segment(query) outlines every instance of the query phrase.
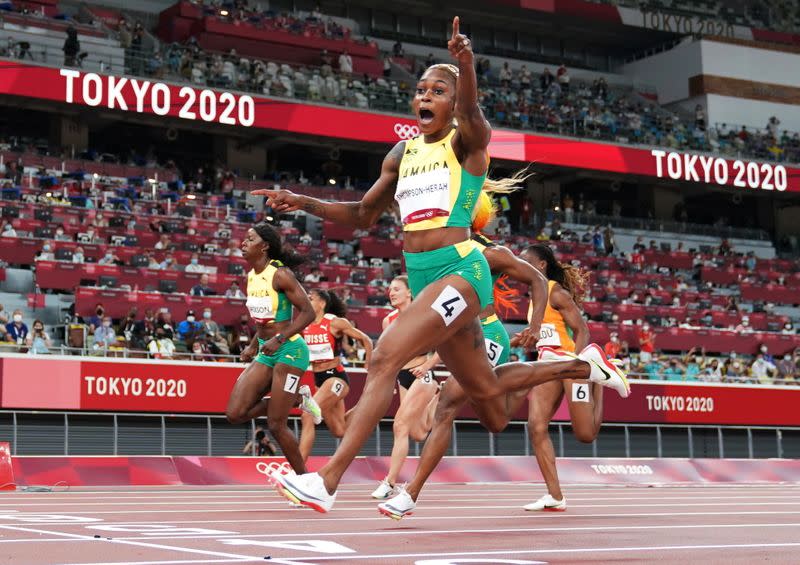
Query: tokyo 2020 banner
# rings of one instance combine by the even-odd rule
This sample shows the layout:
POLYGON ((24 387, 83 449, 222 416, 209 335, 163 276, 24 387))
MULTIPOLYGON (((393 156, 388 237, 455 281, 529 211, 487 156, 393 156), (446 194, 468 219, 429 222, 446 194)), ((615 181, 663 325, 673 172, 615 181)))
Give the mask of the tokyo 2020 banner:
MULTIPOLYGON (((351 109, 315 105, 159 81, 40 66, 12 61, 0 61, 0 94, 49 100, 60 103, 123 112, 154 115, 228 127, 256 128, 375 143, 390 144, 419 134, 416 123, 410 118, 351 109)), ((746 191, 800 191, 800 169, 783 165, 656 149, 647 149, 497 129, 493 134, 490 150, 492 158, 660 178, 692 183, 713 184, 746 191)))
MULTIPOLYGON (((213 414, 224 413, 229 394, 244 365, 232 363, 157 362, 144 360, 96 359, 67 356, 35 357, 17 354, 9 354, 0 359, 0 408, 6 409, 213 414)), ((800 388, 757 385, 717 385, 643 381, 634 384, 631 398, 622 399, 612 391, 604 391, 604 418, 606 422, 785 426, 800 426, 800 388)), ((365 373, 362 369, 350 369, 351 391, 346 400, 348 408, 356 403, 363 389, 365 373)), ((556 415, 555 420, 567 421, 569 417, 566 405, 562 405, 556 415)), ((527 418, 526 407, 515 416, 521 421, 527 418)), ((393 416, 397 406, 396 394, 388 415, 393 416)), ((475 415, 466 410, 460 417, 473 419, 475 415)), ((302 381, 312 384, 311 374, 307 373, 302 381)))

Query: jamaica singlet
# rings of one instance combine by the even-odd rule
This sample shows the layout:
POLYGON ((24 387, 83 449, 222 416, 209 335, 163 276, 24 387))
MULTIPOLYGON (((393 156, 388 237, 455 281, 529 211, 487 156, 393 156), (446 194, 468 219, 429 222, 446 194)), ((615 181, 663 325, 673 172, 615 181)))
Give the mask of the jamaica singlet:
POLYGON ((404 231, 413 231, 447 227, 470 227, 473 212, 486 177, 473 175, 464 170, 457 158, 452 147, 452 140, 457 130, 453 129, 445 138, 433 143, 425 143, 424 136, 420 135, 406 142, 405 149, 399 168, 397 187, 395 198, 398 202, 404 231))
MULTIPOLYGON (((537 342, 537 348, 545 346, 571 352, 575 352, 575 344, 561 314, 550 305, 550 296, 556 281, 548 280, 548 295, 546 308, 541 325, 540 336, 537 342)), ((528 318, 528 322, 531 318, 533 309, 533 303, 529 303, 528 318)))
POLYGON ((262 272, 257 273, 252 269, 247 275, 247 298, 246 305, 252 319, 259 324, 264 324, 272 322, 280 322, 290 320, 292 316, 292 306, 285 293, 275 290, 273 282, 277 270, 284 265, 280 261, 272 260, 262 272))

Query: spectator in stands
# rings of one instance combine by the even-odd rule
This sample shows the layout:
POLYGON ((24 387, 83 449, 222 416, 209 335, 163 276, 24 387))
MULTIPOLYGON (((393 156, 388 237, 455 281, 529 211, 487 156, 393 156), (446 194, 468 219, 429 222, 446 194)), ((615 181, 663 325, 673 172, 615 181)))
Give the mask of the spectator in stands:
POLYGON ((8 324, 9 320, 7 311, 4 310, 4 306, 0 303, 0 331, 5 332, 5 325, 8 324))
POLYGON ((133 334, 133 341, 138 344, 140 344, 140 348, 144 348, 155 334, 157 319, 152 309, 146 309, 143 319, 137 322, 133 334))
MULTIPOLYGON (((795 372, 796 364, 790 353, 786 353, 776 364, 777 378, 782 381, 790 381, 795 379, 795 372)), ((788 382, 784 382, 784 384, 789 384, 788 382)))
POLYGON ((162 270, 179 270, 179 267, 172 254, 173 253, 167 253, 164 259, 161 263, 159 267, 162 270))
POLYGON ((594 230, 591 241, 596 254, 601 255, 605 254, 605 247, 604 238, 598 225, 594 230))
POLYGON ((223 253, 224 256, 237 257, 242 257, 242 253, 239 240, 235 239, 229 239, 227 246, 223 253))
POLYGON ((68 234, 67 234, 62 226, 59 226, 56 230, 54 239, 57 241, 72 241, 72 237, 68 234))
POLYGON ((67 37, 62 48, 64 55, 64 66, 69 67, 76 66, 78 53, 80 52, 80 43, 78 37, 78 33, 74 26, 71 25, 67 28, 66 33, 67 37))
POLYGON ((702 131, 706 131, 706 119, 705 112, 701 104, 697 104, 695 108, 695 128, 702 131))
POLYGON ((119 327, 118 335, 124 336, 127 348, 132 349, 141 349, 141 345, 133 343, 136 337, 136 331, 138 324, 137 320, 138 310, 136 306, 133 306, 129 311, 126 317, 120 322, 119 327))
POLYGON ((185 342, 188 347, 191 347, 194 340, 203 335, 203 327, 202 323, 197 321, 194 310, 188 310, 185 319, 178 324, 177 331, 179 339, 185 342))
POLYGON ((230 286, 225 292, 224 296, 227 298, 246 298, 236 281, 232 281, 230 286))
POLYGON ((542 228, 539 233, 536 237, 537 242, 538 241, 549 241, 551 237, 547 234, 546 227, 542 227, 542 228))
POLYGON ((796 331, 791 322, 787 321, 782 329, 780 333, 784 335, 793 335, 797 332, 796 331))
POLYGON ((312 283, 318 283, 322 281, 324 276, 322 272, 319 268, 315 268, 303 278, 303 282, 312 283))
POLYGON ((148 350, 151 356, 156 359, 170 359, 173 357, 175 350, 175 346, 171 338, 171 329, 168 329, 168 326, 165 326, 156 328, 155 335, 148 344, 148 350))
POLYGON ((154 249, 159 250, 169 250, 172 246, 168 235, 162 234, 160 237, 158 242, 154 245, 154 249))
POLYGON ((90 224, 82 238, 81 236, 78 240, 82 243, 91 244, 98 244, 105 242, 98 236, 94 226, 90 224))
POLYGON ((685 369, 678 359, 673 357, 669 359, 667 366, 663 371, 663 379, 669 381, 681 381, 685 380, 685 369))
POLYGON ((533 79, 532 74, 525 64, 520 66, 519 75, 519 80, 521 88, 524 90, 530 89, 532 80, 533 79))
POLYGON ((612 255, 616 246, 614 236, 614 232, 610 224, 608 224, 603 232, 603 238, 604 250, 606 255, 612 255))
POLYGON ((203 273, 207 270, 205 266, 199 264, 199 255, 196 251, 191 255, 189 264, 185 268, 185 272, 190 273, 203 273))
POLYGON ((23 314, 21 309, 15 309, 12 314, 12 321, 6 324, 6 340, 15 343, 19 346, 22 346, 27 338, 29 331, 28 327, 23 321, 23 314))
POLYGON ((404 49, 402 44, 398 39, 393 46, 392 50, 394 58, 395 57, 404 57, 404 49))
POLYGON ((557 79, 562 91, 568 95, 570 87, 570 82, 571 78, 567 69, 563 62, 559 67, 557 71, 557 79))
POLYGON ((249 317, 246 314, 241 316, 239 324, 235 325, 229 335, 229 349, 231 354, 236 355, 240 355, 242 350, 248 346, 256 333, 251 325, 249 317))
POLYGON ((346 75, 352 74, 353 70, 353 65, 352 58, 349 54, 346 48, 340 55, 338 60, 339 68, 340 72, 346 75))
POLYGON ((98 265, 122 265, 123 263, 119 257, 110 249, 107 249, 103 257, 98 260, 98 265))
POLYGON ((731 255, 733 250, 732 246, 727 238, 724 238, 721 243, 718 250, 719 254, 725 256, 731 255))
POLYGON ((608 357, 613 359, 618 357, 621 347, 621 346, 617 332, 611 332, 609 341, 605 344, 604 349, 608 357))
POLYGON ((747 369, 738 357, 736 352, 731 352, 725 368, 725 382, 747 382, 746 371, 747 369))
POLYGON ((32 332, 27 335, 26 344, 28 348, 28 353, 32 355, 49 354, 52 343, 49 335, 45 330, 43 322, 37 318, 32 325, 32 332))
POLYGON ((719 359, 713 358, 703 372, 701 379, 706 382, 721 382, 723 378, 723 368, 722 364, 719 359))
POLYGON ((4 237, 18 237, 17 233, 13 226, 10 222, 6 222, 4 225, 2 235, 4 237))
POLYGON ((219 325, 212 318, 212 312, 211 308, 205 307, 203 313, 203 319, 202 323, 203 329, 203 334, 206 342, 211 353, 217 355, 227 355, 230 353, 228 344, 224 336, 221 334, 219 325))
POLYGON ((392 66, 391 59, 388 55, 388 54, 383 56, 383 76, 386 77, 390 77, 391 73, 392 66))
POLYGON ((212 296, 217 294, 214 289, 209 286, 209 276, 207 273, 203 273, 200 277, 198 284, 194 286, 190 289, 190 294, 193 296, 212 296))
POLYGON ((776 365, 766 359, 763 353, 759 351, 750 367, 750 373, 755 381, 761 384, 770 384, 777 371, 776 365))
POLYGON ((739 306, 736 300, 735 296, 731 295, 727 297, 727 302, 725 306, 725 311, 733 313, 739 313, 739 306))
POLYGON ((508 62, 504 62, 503 67, 500 69, 498 78, 502 87, 507 88, 511 87, 511 82, 513 77, 511 69, 508 62))
POLYGON ((648 363, 655 350, 655 342, 656 336, 647 323, 643 323, 638 333, 640 355, 640 359, 643 364, 648 363))
POLYGON ((89 327, 89 332, 93 334, 97 328, 101 326, 103 318, 105 312, 104 307, 102 303, 98 303, 95 308, 94 314, 90 316, 85 320, 89 327))
POLYGON ((54 245, 50 242, 46 241, 43 246, 40 252, 36 255, 35 260, 40 261, 55 261, 54 249, 54 245))
POLYGON ((735 331, 739 333, 751 333, 755 330, 750 326, 749 316, 743 315, 741 320, 739 324, 735 327, 735 331))
POLYGON ((652 380, 662 380, 663 378, 662 372, 663 366, 657 353, 652 353, 645 362, 645 358, 640 351, 640 361, 643 366, 643 372, 646 378, 652 380))
POLYGON ((102 321, 101 325, 94 330, 94 340, 93 349, 96 351, 107 350, 116 343, 116 334, 112 325, 112 320, 109 316, 105 316, 102 321))
POLYGON ((705 348, 701 348, 699 352, 697 347, 692 347, 683 359, 684 370, 685 374, 684 380, 689 381, 698 381, 705 364, 705 348))
POLYGON ((545 67, 542 74, 540 78, 540 89, 544 92, 548 91, 551 85, 554 81, 554 78, 549 68, 545 67))

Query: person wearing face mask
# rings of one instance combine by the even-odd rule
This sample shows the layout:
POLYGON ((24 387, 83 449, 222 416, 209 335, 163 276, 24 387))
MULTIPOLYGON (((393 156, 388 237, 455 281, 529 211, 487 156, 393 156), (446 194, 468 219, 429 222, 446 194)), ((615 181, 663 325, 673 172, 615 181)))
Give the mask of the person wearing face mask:
POLYGON ((114 254, 112 250, 108 249, 102 258, 98 261, 98 265, 116 265, 121 264, 121 260, 114 254))
POLYGON ((155 328, 155 334, 151 339, 148 345, 148 350, 152 357, 156 359, 169 359, 173 357, 175 350, 175 346, 170 336, 171 330, 167 326, 155 328))
POLYGON ((24 344, 29 332, 27 325, 23 321, 23 315, 21 310, 17 309, 13 313, 11 322, 6 325, 6 339, 11 342, 13 342, 20 346, 24 344))
POLYGON ((749 322, 749 316, 745 315, 742 318, 740 323, 734 328, 737 333, 751 333, 754 331, 749 322))
POLYGON ((245 298, 245 296, 241 290, 237 282, 233 281, 230 287, 226 290, 225 295, 226 298, 245 298))
POLYGON ((209 349, 212 354, 228 355, 230 352, 228 345, 225 339, 221 334, 218 324, 212 318, 212 312, 210 308, 204 308, 202 324, 204 336, 209 349))
POLYGON ((702 380, 706 382, 721 382, 723 378, 722 367, 722 363, 716 358, 711 360, 707 367, 704 370, 702 376, 702 380))
POLYGON ((85 262, 84 249, 81 247, 77 247, 74 252, 72 256, 72 263, 81 264, 85 262))
POLYGON ((54 245, 50 242, 45 242, 40 253, 34 258, 38 261, 55 261, 54 249, 54 245))
POLYGON ((203 324, 197 321, 194 309, 187 311, 186 319, 178 324, 177 330, 179 338, 186 343, 187 347, 191 347, 195 339, 203 335, 203 324))
POLYGON ((101 325, 94 331, 94 343, 93 348, 97 351, 107 351, 116 341, 116 333, 112 325, 112 321, 109 316, 105 316, 102 321, 101 325))
POLYGON ((88 323, 90 332, 94 333, 96 329, 102 325, 102 321, 105 311, 103 305, 100 303, 98 303, 95 308, 95 312, 87 318, 86 322, 88 323))
POLYGON ((50 353, 49 349, 52 345, 51 339, 45 330, 43 322, 37 318, 32 325, 33 332, 29 333, 26 339, 26 343, 28 347, 28 353, 32 355, 48 354, 50 353))
POLYGON ((163 260, 160 265, 160 270, 178 270, 177 265, 171 253, 168 253, 163 260))
POLYGON ((8 222, 6 222, 3 228, 2 236, 5 237, 18 237, 17 233, 12 224, 8 222))
POLYGON ((620 348, 620 344, 618 334, 617 332, 611 332, 609 341, 605 344, 604 348, 606 355, 610 358, 617 358, 619 354, 620 348))
POLYGON ((240 355, 242 350, 251 342, 255 333, 250 323, 249 317, 245 315, 241 317, 239 324, 234 326, 232 331, 229 334, 229 350, 232 355, 240 355))
POLYGON ((752 378, 754 382, 762 384, 772 384, 772 380, 777 372, 777 366, 766 359, 764 354, 760 351, 756 354, 756 358, 751 365, 750 372, 752 378))
POLYGON ((744 375, 745 371, 745 368, 735 352, 731 352, 725 370, 725 381, 734 383, 747 381, 744 375))
POLYGON ((777 372, 777 378, 780 382, 777 384, 794 384, 796 377, 795 370, 796 366, 791 354, 787 352, 783 356, 776 364, 777 372))
POLYGON ((204 273, 207 269, 199 263, 199 253, 193 253, 190 258, 190 262, 185 268, 185 272, 190 273, 204 273))
POLYGON ((781 334, 786 335, 794 335, 796 332, 792 324, 792 323, 787 321, 784 325, 783 329, 781 330, 781 334))
POLYGON ((703 369, 705 364, 705 348, 698 350, 698 347, 694 347, 688 351, 683 361, 685 376, 685 381, 695 381, 699 380, 699 376, 703 369))
POLYGON ((98 237, 95 229, 93 226, 89 226, 85 234, 85 243, 92 244, 96 244, 102 242, 100 238, 98 237))
POLYGON ((645 365, 649 363, 655 350, 655 340, 656 336, 647 323, 644 323, 639 331, 640 359, 641 363, 645 365))

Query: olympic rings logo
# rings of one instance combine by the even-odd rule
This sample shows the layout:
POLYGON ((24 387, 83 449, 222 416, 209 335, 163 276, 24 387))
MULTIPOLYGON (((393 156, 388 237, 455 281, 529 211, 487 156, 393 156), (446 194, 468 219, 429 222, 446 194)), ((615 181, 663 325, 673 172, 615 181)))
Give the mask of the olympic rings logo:
POLYGON ((282 469, 282 464, 277 462, 266 463, 262 462, 258 462, 256 465, 256 469, 258 473, 271 477, 274 472, 278 472, 282 469))
POLYGON ((421 134, 418 126, 399 123, 394 124, 394 132, 399 138, 404 140, 413 138, 421 134))

